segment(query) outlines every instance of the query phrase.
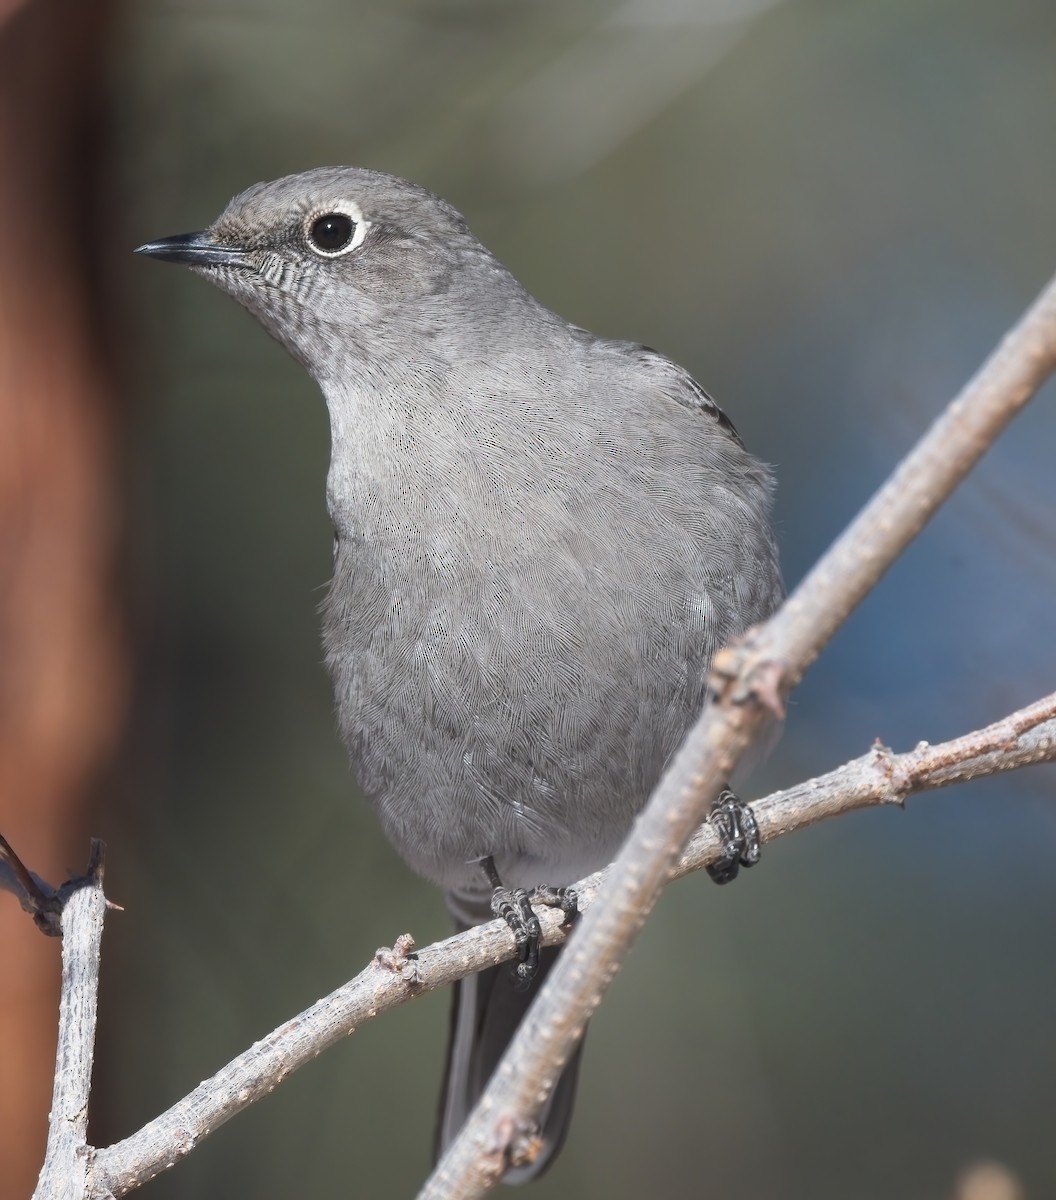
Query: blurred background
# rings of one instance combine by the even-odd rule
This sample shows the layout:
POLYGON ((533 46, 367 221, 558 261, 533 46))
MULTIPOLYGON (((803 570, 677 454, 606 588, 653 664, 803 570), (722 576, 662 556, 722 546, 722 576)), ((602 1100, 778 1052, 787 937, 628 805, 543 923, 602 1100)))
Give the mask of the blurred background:
MULTIPOLYGON (((126 908, 108 918, 91 1141, 102 1145, 131 1132, 272 1027, 342 982, 405 930, 422 945, 448 932, 439 896, 404 870, 357 799, 333 724, 316 625, 332 542, 324 507, 328 422, 315 386, 234 304, 189 274, 131 257, 140 241, 206 225, 248 183, 325 163, 356 163, 405 175, 450 198, 480 236, 544 302, 591 330, 651 343, 688 367, 779 474, 777 514, 788 580, 795 583, 1052 274, 1056 261, 1056 7, 1047 0, 520 0, 225 0, 112 2, 0 0, 0 831, 47 878, 84 864, 89 832, 108 841, 107 893, 126 908)), ((1044 767, 830 823, 767 848, 764 866, 729 890, 695 877, 672 886, 591 1028, 572 1140, 533 1198, 719 1195, 734 1200, 1051 1197, 1056 1191, 1051 1129, 1056 1103, 1056 772, 1044 767)), ((829 769, 881 739, 899 749, 968 731, 1050 691, 1056 674, 1056 417, 1046 388, 842 632, 796 694, 784 740, 754 785, 759 793, 829 769)), ((148 1190, 152 1197, 411 1196, 427 1173, 449 998, 437 993, 374 1022, 227 1126, 148 1190)), ((10 897, 0 896, 0 1197, 23 1200, 40 1165, 50 1090, 59 948, 40 937, 10 897)))

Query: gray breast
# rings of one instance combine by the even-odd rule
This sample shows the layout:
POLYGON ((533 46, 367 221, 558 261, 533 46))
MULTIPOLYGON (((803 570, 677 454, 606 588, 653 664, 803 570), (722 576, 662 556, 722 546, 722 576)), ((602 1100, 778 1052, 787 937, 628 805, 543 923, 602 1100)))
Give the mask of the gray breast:
POLYGON ((714 648, 770 611, 781 592, 768 518, 769 476, 712 415, 664 395, 639 393, 600 407, 590 399, 507 410, 501 422, 482 407, 467 437, 465 405, 452 415, 436 411, 392 452, 391 426, 368 467, 361 437, 359 466, 340 463, 341 485, 330 493, 339 550, 323 617, 326 655, 334 680, 340 726, 362 788, 398 851, 421 873, 448 888, 463 886, 474 877, 473 860, 491 853, 508 883, 564 883, 608 861, 703 702, 705 670, 714 648))

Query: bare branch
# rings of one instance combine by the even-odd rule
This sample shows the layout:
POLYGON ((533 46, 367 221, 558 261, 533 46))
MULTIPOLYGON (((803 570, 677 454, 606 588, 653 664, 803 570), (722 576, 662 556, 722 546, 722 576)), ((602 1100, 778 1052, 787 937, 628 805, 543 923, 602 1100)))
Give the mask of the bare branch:
MULTIPOLYGON (((186 1156, 197 1144, 237 1112, 272 1091, 288 1075, 380 1013, 515 955, 513 940, 504 921, 492 921, 413 953, 413 941, 405 934, 392 950, 380 949, 374 961, 354 979, 269 1034, 148 1125, 125 1140, 95 1152, 87 1194, 93 1197, 121 1196, 186 1156)), ((871 805, 902 802, 907 795, 1037 762, 1056 761, 1056 694, 981 730, 947 743, 895 755, 881 746, 826 775, 762 799, 753 805, 765 841, 831 817, 871 805)), ((677 876, 698 870, 718 859, 718 842, 710 825, 700 827, 676 868, 677 876)), ((560 912, 540 910, 545 945, 565 939, 560 912)), ((584 911, 590 906, 608 873, 601 871, 575 885, 584 911)))
POLYGON ((787 694, 841 624, 1056 366, 1056 284, 1053 280, 1012 331, 770 621, 750 632, 741 643, 720 653, 712 664, 716 701, 706 708, 620 851, 598 901, 583 917, 571 952, 560 957, 520 1027, 478 1105, 420 1193, 421 1200, 472 1200, 494 1187, 519 1150, 609 984, 671 875, 686 843, 735 766, 762 729, 768 711, 780 711, 787 694))
MULTIPOLYGON (((717 860, 717 842, 711 829, 703 825, 683 858, 682 849, 739 758, 838 626, 1056 365, 1056 288, 1053 284, 772 620, 717 656, 712 673, 716 700, 702 715, 612 867, 576 885, 585 911, 569 953, 561 956, 478 1107, 421 1194, 429 1199, 478 1197, 499 1181, 646 917, 670 877, 717 860)), ((360 976, 269 1035, 137 1134, 104 1150, 85 1146, 85 1122, 94 1030, 99 938, 104 901, 96 877, 92 886, 73 891, 62 911, 64 972, 59 1055, 48 1155, 35 1197, 120 1196, 180 1159, 223 1121, 276 1086, 285 1076, 379 1012, 514 955, 509 930, 500 922, 490 923, 412 955, 408 936, 382 952, 360 976)), ((767 798, 753 807, 766 840, 835 814, 872 804, 902 801, 907 794, 1035 762, 1056 761, 1056 697, 1050 697, 994 725, 939 747, 925 745, 898 757, 881 747, 827 776, 767 798)), ((542 912, 544 944, 561 941, 560 915, 542 912)), ((21 896, 33 894, 9 853, 4 856, 21 896)))
POLYGON ((11 891, 15 895, 24 911, 31 914, 39 929, 49 936, 61 936, 61 916, 62 904, 58 892, 28 869, 4 837, 0 834, 0 888, 11 891))
POLYGON ((62 946, 62 976, 56 1066, 46 1154, 33 1200, 81 1200, 87 1193, 88 1149, 86 1145, 87 1120, 95 1037, 101 940, 106 903, 102 890, 103 843, 93 839, 87 874, 60 887, 62 946))
MULTIPOLYGON (((902 805, 909 795, 1045 762, 1056 762, 1056 692, 990 726, 935 746, 922 743, 912 751, 897 755, 878 743, 868 753, 824 775, 763 798, 751 805, 765 842, 786 834, 858 809, 888 804, 902 805)), ((700 869, 717 858, 718 841, 710 825, 705 824, 696 831, 676 871, 677 877, 700 869)))

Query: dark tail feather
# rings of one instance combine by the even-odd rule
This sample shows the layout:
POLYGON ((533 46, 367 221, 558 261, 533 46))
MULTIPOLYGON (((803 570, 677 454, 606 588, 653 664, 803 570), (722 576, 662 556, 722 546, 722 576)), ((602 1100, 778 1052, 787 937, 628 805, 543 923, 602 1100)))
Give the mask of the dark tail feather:
MULTIPOLYGON (((510 963, 504 963, 464 979, 455 985, 446 1067, 441 1097, 436 1140, 437 1159, 454 1139, 475 1106, 526 1011, 553 964, 561 947, 544 947, 540 952, 539 972, 530 989, 516 990, 510 963)), ((582 1042, 565 1068, 539 1123, 544 1146, 535 1161, 526 1166, 509 1169, 503 1177, 503 1183, 525 1183, 543 1174, 564 1144, 572 1114, 582 1042)))

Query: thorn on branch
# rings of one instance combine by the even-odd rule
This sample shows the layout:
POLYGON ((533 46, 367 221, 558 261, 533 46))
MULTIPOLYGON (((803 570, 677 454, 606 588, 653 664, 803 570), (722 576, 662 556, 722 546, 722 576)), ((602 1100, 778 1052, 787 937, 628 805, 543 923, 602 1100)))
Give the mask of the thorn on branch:
POLYGON ((726 700, 735 705, 759 704, 781 721, 785 718, 785 709, 782 691, 787 689, 787 664, 781 660, 772 658, 759 658, 755 635, 758 630, 753 629, 717 653, 713 658, 709 671, 709 687, 716 700, 726 700))
POLYGON ((871 753, 874 764, 890 779, 893 775, 895 754, 880 738, 875 738, 871 748, 871 753))
POLYGON ((536 1161, 544 1147, 544 1141, 537 1126, 521 1126, 511 1141, 507 1157, 509 1166, 514 1168, 528 1166, 536 1161))
POLYGON ((403 981, 412 986, 417 985, 420 981, 419 976, 417 955, 413 953, 415 943, 412 934, 406 933, 399 936, 392 948, 382 947, 376 951, 375 962, 377 966, 401 977, 403 981))
POLYGON ((495 1125, 492 1143, 485 1152, 485 1168, 489 1173, 494 1172, 495 1178, 501 1178, 509 1168, 524 1167, 534 1162, 543 1149, 543 1140, 536 1126, 511 1113, 506 1113, 499 1118, 495 1125))
MULTIPOLYGON (((61 915, 66 901, 73 892, 85 886, 101 886, 104 867, 105 843, 98 839, 91 839, 89 860, 84 874, 71 877, 56 889, 27 868, 4 837, 0 834, 0 866, 6 866, 7 872, 0 871, 0 886, 5 886, 15 894, 23 910, 30 914, 35 924, 46 936, 61 937, 61 915)), ((108 902, 107 907, 121 911, 120 906, 108 902)))
POLYGON ((761 663, 751 673, 745 683, 745 689, 756 702, 760 703, 779 720, 783 720, 785 716, 785 708, 784 699, 781 693, 786 680, 787 664, 778 660, 769 660, 761 663))

